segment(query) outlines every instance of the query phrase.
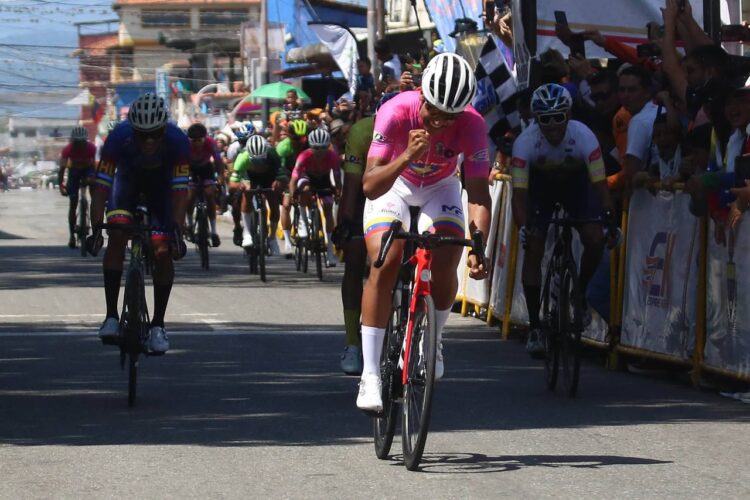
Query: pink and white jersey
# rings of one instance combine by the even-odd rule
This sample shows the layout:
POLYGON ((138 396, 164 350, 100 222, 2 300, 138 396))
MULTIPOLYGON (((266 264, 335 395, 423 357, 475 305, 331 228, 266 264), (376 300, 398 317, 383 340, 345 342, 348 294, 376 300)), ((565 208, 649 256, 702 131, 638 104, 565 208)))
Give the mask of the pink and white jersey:
POLYGON ((298 178, 305 177, 313 177, 317 178, 324 177, 328 177, 331 171, 333 170, 335 178, 339 178, 340 174, 340 159, 338 154, 331 149, 328 149, 323 156, 319 157, 315 156, 313 148, 310 148, 305 150, 298 155, 292 175, 298 178))
MULTIPOLYGON (((469 106, 452 125, 431 135, 429 151, 418 160, 413 162, 401 173, 402 177, 417 186, 429 186, 456 173, 458 154, 463 153, 463 159, 465 177, 488 177, 490 164, 487 139, 488 133, 484 119, 473 107, 469 106)), ((367 158, 379 158, 391 162, 407 149, 410 130, 424 129, 424 124, 419 113, 421 104, 419 91, 408 91, 402 93, 385 103, 379 110, 376 117, 372 141, 367 158)))

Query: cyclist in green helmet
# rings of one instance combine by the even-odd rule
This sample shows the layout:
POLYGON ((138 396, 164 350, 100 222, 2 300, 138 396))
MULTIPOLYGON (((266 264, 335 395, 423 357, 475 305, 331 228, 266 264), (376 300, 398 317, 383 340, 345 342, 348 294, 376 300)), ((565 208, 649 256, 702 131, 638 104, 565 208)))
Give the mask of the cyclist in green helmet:
MULTIPOLYGON (((287 137, 280 142, 276 147, 276 152, 281 160, 281 168, 280 173, 285 179, 287 185, 291 176, 291 172, 296 162, 298 155, 308 147, 307 142, 307 136, 308 128, 307 123, 303 120, 292 120, 287 127, 287 137)), ((281 221, 280 220, 285 242, 285 255, 290 259, 293 251, 290 241, 291 219, 291 198, 288 192, 285 192, 282 200, 281 221)))

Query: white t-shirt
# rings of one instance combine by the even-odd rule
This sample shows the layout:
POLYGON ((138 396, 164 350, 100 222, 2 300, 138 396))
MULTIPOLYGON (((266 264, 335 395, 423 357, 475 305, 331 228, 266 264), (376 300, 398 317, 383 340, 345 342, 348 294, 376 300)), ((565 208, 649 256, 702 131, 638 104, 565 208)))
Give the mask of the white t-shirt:
POLYGON ((233 162, 241 151, 243 147, 239 141, 233 141, 229 146, 227 150, 227 159, 233 162))
MULTIPOLYGON (((735 169, 735 159, 742 154, 747 139, 745 135, 740 129, 736 129, 729 138, 727 146, 726 163, 726 173, 732 173, 735 169)), ((718 163, 720 165, 724 163, 721 160, 721 152, 719 147, 717 147, 716 151, 718 163)))
POLYGON ((649 101, 630 121, 628 127, 627 146, 625 154, 633 156, 637 158, 642 162, 646 162, 651 145, 653 129, 653 125, 659 107, 654 103, 649 101))
POLYGON ((401 63, 398 55, 394 54, 390 60, 383 63, 383 66, 388 68, 393 72, 394 76, 397 81, 399 80, 402 72, 401 69, 401 63))
POLYGON ((679 167, 682 160, 681 146, 677 146, 675 153, 671 158, 664 160, 659 154, 658 148, 656 145, 652 145, 651 158, 651 167, 654 172, 658 171, 660 180, 677 176, 679 172, 679 167))

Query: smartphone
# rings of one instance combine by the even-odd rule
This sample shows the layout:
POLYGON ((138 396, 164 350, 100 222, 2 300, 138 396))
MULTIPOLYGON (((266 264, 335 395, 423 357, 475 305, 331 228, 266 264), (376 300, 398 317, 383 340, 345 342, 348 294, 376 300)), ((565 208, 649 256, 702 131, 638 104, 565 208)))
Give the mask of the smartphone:
POLYGON ((487 23, 491 22, 493 20, 495 13, 495 1, 493 0, 486 0, 484 5, 484 9, 487 23))
POLYGON ((745 187, 745 180, 750 178, 750 155, 743 155, 737 157, 735 161, 734 168, 735 177, 734 178, 734 187, 745 187))
POLYGON ((730 25, 732 24, 720 26, 721 42, 739 42, 750 41, 750 28, 739 24, 730 25))
POLYGON ((638 57, 642 58, 659 57, 662 55, 658 46, 652 43, 647 44, 640 44, 636 46, 637 52, 638 57))
POLYGON ((566 13, 563 11, 561 11, 557 10, 559 11, 554 11, 554 15, 556 23, 562 26, 568 26, 568 23, 566 13))

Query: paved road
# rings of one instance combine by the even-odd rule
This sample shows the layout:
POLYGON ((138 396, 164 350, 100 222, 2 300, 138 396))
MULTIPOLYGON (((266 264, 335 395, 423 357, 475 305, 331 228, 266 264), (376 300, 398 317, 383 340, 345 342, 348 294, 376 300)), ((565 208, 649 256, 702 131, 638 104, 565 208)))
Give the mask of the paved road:
POLYGON ((119 370, 116 352, 100 345, 94 333, 104 313, 98 261, 83 259, 65 247, 64 199, 50 192, 0 194, 0 498, 182 497, 197 498, 281 497, 290 498, 414 497, 441 498, 750 498, 750 475, 748 469, 750 418, 748 407, 707 392, 696 392, 680 382, 607 371, 591 363, 584 367, 579 398, 574 401, 543 390, 541 365, 526 358, 520 343, 498 341, 497 332, 472 319, 452 318, 446 335, 447 373, 436 394, 433 424, 421 473, 409 473, 402 467, 398 442, 391 460, 378 461, 373 454, 369 421, 354 409, 356 379, 339 374, 337 357, 342 341, 338 280, 342 270, 328 271, 325 284, 293 272, 291 261, 273 261, 267 286, 246 275, 239 251, 231 245, 228 225, 221 226, 226 245, 211 254, 215 264, 207 274, 199 270, 195 253, 179 264, 177 283, 167 318, 173 348, 166 357, 142 362, 138 407, 126 408, 126 376, 119 370))

